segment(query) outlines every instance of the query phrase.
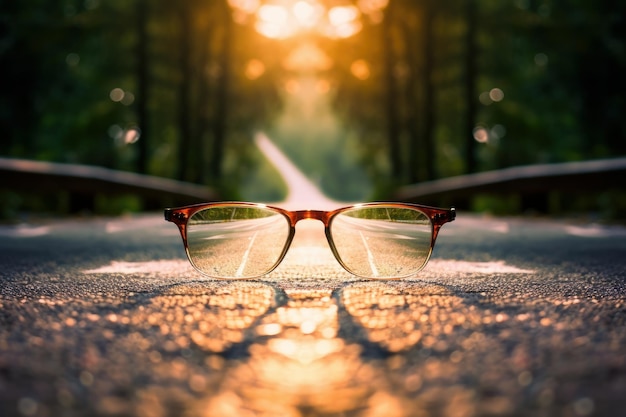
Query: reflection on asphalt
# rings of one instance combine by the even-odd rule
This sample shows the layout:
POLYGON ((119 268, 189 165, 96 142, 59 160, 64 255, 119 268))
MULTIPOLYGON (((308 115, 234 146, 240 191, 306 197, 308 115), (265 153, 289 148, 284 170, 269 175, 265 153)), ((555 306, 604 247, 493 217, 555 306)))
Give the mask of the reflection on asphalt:
POLYGON ((205 415, 218 416, 265 415, 300 416, 306 413, 318 415, 339 415, 346 412, 364 411, 373 395, 378 391, 382 394, 377 384, 370 384, 378 369, 361 361, 359 345, 345 341, 337 336, 339 328, 336 303, 328 291, 313 291, 288 294, 285 304, 263 318, 253 330, 260 337, 248 347, 248 355, 244 358, 230 361, 227 366, 226 375, 217 393, 212 392, 197 404, 196 409, 205 415))
POLYGON ((455 222, 441 238, 440 251, 417 277, 398 281, 364 281, 345 272, 335 260, 325 240, 321 222, 300 221, 293 244, 282 264, 264 279, 251 281, 217 281, 202 277, 183 259, 178 240, 160 242, 164 226, 154 226, 141 233, 120 223, 114 234, 102 223, 46 237, 13 237, 1 250, 6 267, 0 271, 0 416, 211 417, 215 416, 362 417, 594 416, 613 415, 610 410, 621 409, 626 388, 626 323, 622 253, 625 243, 615 239, 572 237, 561 228, 512 223, 505 234, 478 221, 455 222), (112 251, 103 256, 94 247, 112 251))

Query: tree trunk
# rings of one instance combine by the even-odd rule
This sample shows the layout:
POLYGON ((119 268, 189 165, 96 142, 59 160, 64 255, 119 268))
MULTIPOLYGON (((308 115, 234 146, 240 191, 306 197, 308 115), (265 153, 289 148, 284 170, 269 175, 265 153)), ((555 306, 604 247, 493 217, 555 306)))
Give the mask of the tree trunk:
POLYGON ((424 101, 423 107, 424 113, 424 119, 422 135, 423 150, 424 174, 426 180, 431 180, 435 178, 435 146, 434 142, 436 105, 435 100, 435 88, 433 80, 434 64, 434 20, 435 16, 433 0, 427 0, 423 2, 425 6, 423 24, 423 37, 424 65, 423 69, 424 101))
POLYGON ((476 66, 477 60, 476 31, 477 33, 477 6, 474 0, 466 0, 466 20, 467 24, 466 41, 465 75, 466 109, 466 120, 463 134, 465 141, 466 174, 476 172, 477 168, 476 163, 476 142, 473 136, 473 129, 475 128, 477 109, 476 84, 477 70, 476 66))
POLYGON ((190 160, 192 141, 191 114, 191 108, 190 104, 193 74, 191 51, 192 33, 192 20, 191 11, 186 1, 178 4, 180 32, 179 56, 180 72, 180 78, 178 96, 178 126, 179 138, 178 167, 177 179, 185 181, 189 179, 191 169, 190 160))
POLYGON ((210 172, 213 180, 217 180, 221 179, 226 136, 229 99, 230 63, 231 58, 232 34, 232 24, 227 4, 223 6, 224 17, 223 22, 223 32, 219 81, 216 94, 217 98, 214 124, 214 134, 213 151, 211 157, 210 172))
POLYGON ((137 64, 136 68, 137 84, 137 94, 138 98, 136 106, 138 128, 142 131, 140 139, 137 143, 137 148, 138 152, 136 162, 136 171, 140 173, 147 173, 149 141, 149 132, 150 124, 148 107, 149 99, 149 47, 148 24, 149 2, 145 0, 138 0, 136 12, 138 37, 136 49, 136 54, 137 64))
MULTIPOLYGON (((405 21, 402 26, 405 46, 406 50, 406 58, 409 68, 405 88, 407 112, 406 125, 409 140, 408 149, 408 183, 414 183, 419 182, 422 178, 420 174, 421 168, 421 156, 423 152, 422 139, 420 135, 419 117, 422 107, 420 101, 420 92, 418 87, 417 78, 421 73, 422 69, 416 55, 416 49, 412 46, 415 42, 416 34, 416 30, 412 27, 410 23, 405 21)), ((418 21, 418 25, 422 22, 418 21)))
MULTIPOLYGON (((200 56, 198 68, 199 72, 197 101, 198 117, 197 131, 196 135, 198 140, 196 152, 194 153, 197 170, 195 182, 201 184, 206 182, 209 178, 209 171, 208 166, 210 163, 208 152, 209 148, 211 120, 210 106, 211 96, 211 89, 210 78, 206 70, 209 66, 211 58, 211 52, 209 44, 203 46, 200 56)), ((210 23, 201 33, 203 34, 202 38, 209 40, 213 35, 213 27, 210 23)))
POLYGON ((398 109, 397 102, 398 98, 396 80, 394 72, 395 68, 395 57, 393 49, 393 39, 392 35, 393 21, 392 23, 393 16, 392 12, 393 2, 388 7, 385 18, 383 22, 383 32, 385 69, 386 77, 386 96, 385 101, 387 120, 387 130, 391 171, 391 175, 394 182, 400 182, 402 178, 402 164, 400 148, 400 136, 398 116, 398 109))

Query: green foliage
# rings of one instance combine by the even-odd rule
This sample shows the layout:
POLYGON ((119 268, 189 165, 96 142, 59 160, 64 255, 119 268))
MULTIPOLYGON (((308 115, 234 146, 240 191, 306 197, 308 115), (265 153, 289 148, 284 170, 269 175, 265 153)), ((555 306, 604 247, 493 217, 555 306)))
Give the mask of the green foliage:
MULTIPOLYGON (((391 0, 381 23, 363 17, 364 27, 358 35, 337 41, 311 35, 280 41, 260 37, 252 24, 234 24, 226 1, 108 0, 31 1, 0 2, 0 77, 4 82, 0 97, 1 155, 103 166, 175 178, 218 187, 231 197, 274 201, 284 195, 284 186, 249 141, 256 131, 266 131, 327 194, 339 200, 383 199, 397 185, 478 171, 531 163, 571 161, 626 154, 626 93, 626 24, 626 2, 495 0, 391 0), (332 60, 331 68, 302 74, 285 69, 285 59, 303 42, 314 43, 332 60), (284 84, 299 77, 326 82, 331 87, 312 112, 304 112, 296 98, 285 93, 284 84), (124 140, 124 130, 137 125, 143 132, 138 142, 124 140), (253 60, 262 63, 262 71, 251 75, 247 70, 253 60), (355 76, 355 63, 366 63, 367 75, 355 76), (473 128, 483 128, 480 142, 473 140, 473 128)), ((515 201, 490 201, 480 198, 475 207, 502 206, 502 211, 515 209, 515 201)), ((47 200, 37 205, 29 195, 29 206, 48 207, 47 200)))
POLYGON ((287 189, 279 174, 255 146, 251 144, 249 138, 241 138, 237 146, 239 150, 237 154, 231 152, 225 163, 225 171, 229 173, 221 182, 221 194, 225 200, 238 200, 256 202, 276 202, 281 201, 287 196, 287 189))
MULTIPOLYGON (((385 16, 391 23, 366 28, 337 61, 336 77, 341 80, 335 104, 338 112, 350 128, 383 133, 370 136, 373 142, 367 153, 382 152, 390 158, 394 153, 401 154, 398 183, 429 180, 425 165, 429 159, 434 160, 436 178, 466 173, 471 153, 477 157, 477 171, 525 164, 569 161, 626 154, 624 123, 619 120, 625 109, 624 82, 626 37, 623 22, 626 15, 626 6, 614 2, 610 5, 571 0, 561 2, 474 0, 444 2, 397 0, 391 2, 385 16), (372 76, 365 80, 358 80, 349 73, 350 63, 363 58, 370 64, 372 76), (388 127, 390 107, 395 113, 397 141, 392 141, 388 127), (481 143, 471 141, 472 127, 484 127, 487 135, 481 143), (474 38, 475 68, 468 67, 468 37, 474 38), (498 88, 505 94, 503 100, 492 100, 488 95, 498 88), (473 3, 476 26, 472 29, 468 5, 473 3), (386 98, 385 92, 394 87, 396 94, 386 98), (468 78, 471 70, 476 75, 471 84, 468 78), (435 89, 431 97, 426 94, 429 87, 435 89), (424 30, 429 20, 433 30, 424 30), (426 129, 433 121, 435 129, 426 129), (391 68, 392 77, 385 76, 391 68)), ((387 175, 392 177, 391 162, 387 167, 387 175)))

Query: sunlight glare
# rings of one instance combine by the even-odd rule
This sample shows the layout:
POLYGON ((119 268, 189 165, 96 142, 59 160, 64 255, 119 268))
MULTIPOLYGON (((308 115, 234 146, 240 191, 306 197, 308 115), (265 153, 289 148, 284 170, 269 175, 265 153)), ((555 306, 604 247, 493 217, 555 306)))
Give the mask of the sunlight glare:
POLYGON ((359 17, 359 10, 354 6, 337 6, 330 9, 328 13, 329 20, 331 24, 338 27, 345 24, 353 22, 359 17))
POLYGON ((289 12, 285 7, 278 5, 268 5, 270 4, 259 7, 257 14, 258 20, 256 24, 256 30, 266 37, 276 39, 285 38, 291 35, 294 30, 288 25, 289 21, 289 12))
POLYGON ((335 28, 335 37, 340 38, 348 38, 352 36, 361 31, 362 27, 362 23, 359 21, 354 21, 342 25, 335 28))
POLYGON ((289 14, 285 7, 278 5, 263 5, 258 11, 258 16, 260 20, 277 25, 283 25, 287 22, 289 14))
POLYGON ((347 38, 352 36, 359 32, 362 28, 362 24, 359 19, 360 15, 360 12, 358 8, 354 6, 337 6, 330 9, 328 13, 328 18, 330 25, 326 30, 326 35, 332 38, 347 38))
POLYGON ((297 21, 300 26, 310 28, 316 26, 320 17, 323 13, 323 8, 318 4, 313 4, 305 0, 301 0, 294 4, 292 8, 293 14, 297 21))
POLYGON ((389 0, 360 0, 356 3, 363 14, 369 14, 376 13, 383 9, 387 7, 389 0))
POLYGON ((255 13, 258 9, 260 5, 260 0, 228 0, 228 4, 233 8, 249 14, 255 13))

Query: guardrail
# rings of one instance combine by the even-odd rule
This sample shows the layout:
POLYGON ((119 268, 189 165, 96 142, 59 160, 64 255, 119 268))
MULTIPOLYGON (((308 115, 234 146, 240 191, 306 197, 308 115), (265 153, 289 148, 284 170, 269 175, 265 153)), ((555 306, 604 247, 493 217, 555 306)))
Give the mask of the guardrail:
POLYGON ((417 201, 433 204, 443 201, 450 204, 464 204, 473 197, 480 194, 492 194, 507 195, 516 194, 524 196, 546 194, 553 191, 574 192, 580 193, 616 189, 626 190, 626 157, 618 158, 551 164, 543 164, 515 167, 498 170, 441 179, 402 187, 397 190, 393 197, 398 200, 405 201, 417 201))
POLYGON ((85 196, 92 196, 96 194, 113 195, 133 195, 150 202, 165 202, 169 204, 188 204, 196 202, 214 201, 218 199, 218 194, 208 187, 174 180, 93 166, 57 163, 7 158, 0 158, 0 188, 36 192, 42 194, 64 191, 85 196))
MULTIPOLYGON (((444 202, 462 207, 474 196, 482 194, 536 196, 555 191, 570 192, 592 192, 610 189, 626 190, 626 157, 619 158, 552 164, 542 164, 516 167, 448 178, 400 187, 391 198, 400 201, 414 201, 435 205, 444 202)), ((6 158, 0 158, 0 188, 34 192, 42 194, 64 191, 90 197, 96 194, 113 195, 133 195, 148 201, 175 205, 219 200, 218 192, 208 187, 169 179, 91 166, 6 158)))

